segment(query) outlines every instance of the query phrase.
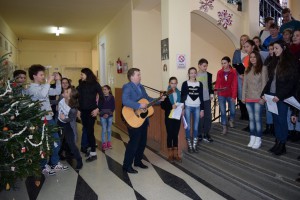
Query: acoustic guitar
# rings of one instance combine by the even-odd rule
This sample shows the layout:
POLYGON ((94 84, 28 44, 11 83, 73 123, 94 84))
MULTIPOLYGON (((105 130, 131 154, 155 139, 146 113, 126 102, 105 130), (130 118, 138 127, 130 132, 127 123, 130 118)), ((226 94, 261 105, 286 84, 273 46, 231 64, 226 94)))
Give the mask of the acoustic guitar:
POLYGON ((147 118, 154 114, 154 110, 152 106, 160 100, 163 96, 167 96, 173 93, 174 92, 173 89, 168 90, 170 91, 165 92, 159 97, 150 102, 146 99, 143 99, 145 98, 139 100, 138 103, 143 103, 147 104, 147 108, 143 109, 139 109, 135 110, 129 107, 124 106, 122 109, 122 117, 125 121, 127 125, 133 128, 137 128, 141 126, 147 118))

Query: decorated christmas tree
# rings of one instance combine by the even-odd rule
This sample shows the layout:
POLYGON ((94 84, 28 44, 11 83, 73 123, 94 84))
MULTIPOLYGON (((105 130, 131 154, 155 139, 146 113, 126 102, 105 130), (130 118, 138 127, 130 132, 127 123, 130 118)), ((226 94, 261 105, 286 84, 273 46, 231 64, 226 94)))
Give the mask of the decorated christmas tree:
POLYGON ((35 102, 31 100, 30 96, 25 95, 24 87, 19 85, 13 80, 9 80, 13 69, 9 60, 9 52, 0 58, 0 190, 4 189, 8 190, 13 187, 16 181, 22 179, 32 176, 36 177, 36 185, 39 186, 39 178, 41 175, 40 159, 48 156, 51 151, 51 145, 53 142, 51 135, 52 132, 57 131, 57 127, 48 125, 46 119, 44 122, 42 119, 46 112, 40 110, 40 102, 35 102))

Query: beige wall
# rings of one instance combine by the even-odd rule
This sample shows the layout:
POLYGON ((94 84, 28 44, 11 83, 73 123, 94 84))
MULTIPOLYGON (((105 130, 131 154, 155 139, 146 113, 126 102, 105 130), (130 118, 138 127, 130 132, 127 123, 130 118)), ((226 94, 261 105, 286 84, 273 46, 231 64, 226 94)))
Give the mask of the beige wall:
POLYGON ((0 43, 0 56, 4 55, 5 53, 12 52, 12 56, 8 59, 14 63, 14 65, 18 65, 18 39, 14 32, 13 32, 0 15, 0 38, 1 36, 0 43), (6 45, 4 44, 7 44, 7 51, 5 47, 6 45))
POLYGON ((91 42, 72 42, 50 41, 28 40, 23 40, 19 42, 19 59, 20 67, 24 69, 28 69, 32 64, 41 64, 45 66, 51 66, 47 72, 48 74, 57 71, 61 73, 65 77, 71 78, 73 80, 73 84, 77 85, 80 75, 80 71, 82 67, 87 67, 91 68, 92 62, 92 57, 91 42))
MULTIPOLYGON (((154 10, 146 12, 140 11, 133 11, 132 18, 132 52, 133 66, 141 69, 142 77, 142 83, 148 86, 158 89, 162 89, 162 77, 161 54, 160 44, 161 36, 161 25, 160 12, 154 10)), ((157 94, 153 94, 153 96, 157 96, 157 94)))
POLYGON ((209 71, 214 74, 214 79, 217 72, 220 67, 220 61, 222 57, 227 56, 231 58, 235 49, 234 41, 228 36, 228 32, 224 30, 210 21, 207 17, 203 16, 198 13, 193 12, 191 15, 191 20, 192 24, 191 33, 192 34, 191 41, 191 49, 192 54, 191 59, 191 65, 197 68, 197 64, 200 58, 206 58, 209 63, 209 71))
MULTIPOLYGON (((115 87, 121 87, 126 81, 127 83, 127 78, 126 73, 122 74, 117 74, 117 70, 116 63, 117 60, 120 56, 121 61, 128 63, 128 67, 132 67, 132 25, 131 6, 131 2, 129 2, 108 24, 99 34, 97 44, 98 48, 101 43, 104 42, 106 47, 106 63, 105 61, 106 67, 106 75, 107 80, 106 84, 110 84, 111 85, 113 92, 115 87)), ((100 49, 98 55, 100 55, 100 49)), ((100 58, 98 62, 101 62, 100 58)))
POLYGON ((292 15, 296 20, 300 20, 300 1, 298 0, 289 0, 289 4, 288 5, 291 10, 292 14, 292 15))
MULTIPOLYGON (((198 61, 202 58, 203 58, 207 59, 209 64, 208 67, 208 71, 213 74, 213 83, 216 79, 216 75, 218 70, 221 69, 221 60, 224 56, 228 56, 232 58, 234 47, 233 43, 232 42, 231 46, 227 46, 227 50, 222 50, 218 49, 215 45, 209 42, 214 39, 212 37, 210 41, 206 39, 207 38, 199 37, 199 35, 192 32, 191 34, 192 44, 191 66, 196 67, 198 70, 198 61)), ((186 73, 187 75, 187 70, 186 73)))

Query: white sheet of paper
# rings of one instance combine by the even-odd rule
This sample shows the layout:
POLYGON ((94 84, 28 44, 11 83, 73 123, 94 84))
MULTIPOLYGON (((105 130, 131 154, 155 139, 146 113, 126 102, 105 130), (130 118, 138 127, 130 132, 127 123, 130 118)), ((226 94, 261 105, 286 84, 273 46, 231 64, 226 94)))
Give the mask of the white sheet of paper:
POLYGON ((273 113, 278 115, 278 111, 277 104, 274 102, 273 101, 274 96, 266 94, 264 94, 265 99, 267 104, 268 110, 269 111, 273 113))
POLYGON ((176 107, 177 105, 176 109, 172 109, 172 111, 170 113, 169 118, 180 120, 182 112, 183 103, 176 103, 176 107))
POLYGON ((182 117, 184 129, 187 129, 188 125, 184 116, 182 117))
POLYGON ((299 111, 300 109, 300 103, 296 100, 294 96, 291 97, 286 99, 283 101, 298 109, 299 111))

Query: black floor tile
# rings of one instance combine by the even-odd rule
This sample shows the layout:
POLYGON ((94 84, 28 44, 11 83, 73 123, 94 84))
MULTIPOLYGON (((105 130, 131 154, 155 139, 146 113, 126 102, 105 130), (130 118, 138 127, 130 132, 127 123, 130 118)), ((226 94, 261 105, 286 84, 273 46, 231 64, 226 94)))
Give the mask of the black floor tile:
POLYGON ((178 191, 189 197, 194 200, 201 200, 201 199, 186 182, 182 179, 160 168, 154 165, 153 166, 154 168, 158 174, 165 184, 166 184, 178 191))
POLYGON ((74 199, 75 200, 98 200, 98 196, 93 190, 84 180, 79 174, 78 176, 76 188, 74 199))
POLYGON ((30 199, 31 200, 36 200, 43 185, 45 180, 45 176, 42 174, 39 180, 40 180, 40 184, 38 188, 35 184, 36 179, 37 180, 36 178, 32 176, 27 178, 25 181, 27 192, 30 199))
POLYGON ((132 184, 129 177, 127 173, 123 171, 122 165, 117 162, 107 155, 106 154, 106 158, 108 166, 110 170, 111 171, 123 181, 131 187, 132 187, 132 184))

